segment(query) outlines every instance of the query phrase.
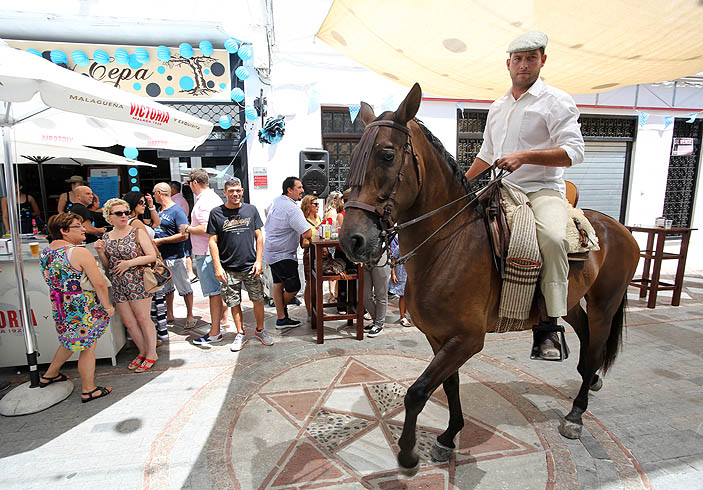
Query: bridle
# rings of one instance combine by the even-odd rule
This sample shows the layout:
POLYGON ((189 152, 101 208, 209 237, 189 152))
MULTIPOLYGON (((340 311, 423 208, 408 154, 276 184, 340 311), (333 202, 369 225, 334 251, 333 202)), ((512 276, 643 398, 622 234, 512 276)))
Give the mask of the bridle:
POLYGON ((413 146, 409 128, 405 125, 386 120, 372 122, 368 124, 360 142, 352 153, 350 164, 350 176, 347 183, 353 188, 360 188, 363 184, 370 155, 380 127, 386 127, 403 132, 406 136, 403 160, 391 192, 386 200, 375 206, 356 200, 352 200, 345 203, 345 208, 356 208, 375 214, 380 218, 381 231, 380 236, 386 256, 386 263, 374 266, 383 267, 390 262, 391 244, 398 232, 424 220, 465 199, 469 198, 469 202, 460 209, 412 250, 395 261, 395 265, 403 264, 412 258, 418 250, 448 225, 460 214, 472 205, 476 205, 479 209, 483 208, 479 200, 479 196, 494 186, 499 185, 503 177, 510 172, 502 170, 496 174, 493 165, 474 178, 473 182, 491 171, 493 175, 488 184, 476 191, 472 191, 440 207, 411 220, 400 224, 395 223, 392 216, 397 191, 404 178, 404 171, 408 160, 412 159, 413 165, 417 173, 419 189, 418 194, 422 191, 423 182, 418 163, 418 158, 413 146))

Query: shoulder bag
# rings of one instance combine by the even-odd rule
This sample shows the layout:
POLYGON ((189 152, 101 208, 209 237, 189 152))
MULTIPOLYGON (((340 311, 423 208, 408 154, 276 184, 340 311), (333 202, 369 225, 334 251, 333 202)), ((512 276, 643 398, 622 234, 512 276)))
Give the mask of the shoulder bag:
MULTIPOLYGON (((153 263, 145 265, 143 270, 144 288, 147 293, 154 293, 160 289, 167 280, 171 279, 171 270, 166 266, 157 246, 152 239, 152 244, 156 253, 156 259, 153 263)), ((142 253, 144 256, 144 252, 142 249, 142 253)))

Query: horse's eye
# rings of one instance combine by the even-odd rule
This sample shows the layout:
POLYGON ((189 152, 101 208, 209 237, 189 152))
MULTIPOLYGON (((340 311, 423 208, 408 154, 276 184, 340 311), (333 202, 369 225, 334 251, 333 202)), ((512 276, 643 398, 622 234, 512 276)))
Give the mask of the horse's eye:
POLYGON ((393 149, 384 149, 379 152, 379 158, 383 161, 387 163, 389 163, 393 161, 395 156, 394 151, 393 149))

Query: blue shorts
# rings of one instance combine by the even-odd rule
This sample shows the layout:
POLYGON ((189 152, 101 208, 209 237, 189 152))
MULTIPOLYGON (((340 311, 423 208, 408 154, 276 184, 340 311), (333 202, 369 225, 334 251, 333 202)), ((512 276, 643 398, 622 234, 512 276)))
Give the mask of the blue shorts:
POLYGON ((203 296, 208 297, 221 294, 221 288, 222 284, 216 277, 214 271, 214 266, 210 255, 192 255, 193 265, 197 272, 203 296))

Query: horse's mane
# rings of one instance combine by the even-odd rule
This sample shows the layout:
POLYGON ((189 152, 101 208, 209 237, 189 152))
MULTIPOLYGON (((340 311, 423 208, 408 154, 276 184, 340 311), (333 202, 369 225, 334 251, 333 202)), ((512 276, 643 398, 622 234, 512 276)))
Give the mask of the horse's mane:
POLYGON ((441 157, 450 168, 455 179, 462 187, 466 192, 470 192, 470 186, 468 181, 465 176, 465 174, 459 166, 454 158, 445 148, 441 142, 424 124, 421 120, 414 118, 414 122, 418 125, 427 139, 438 152, 441 157))

